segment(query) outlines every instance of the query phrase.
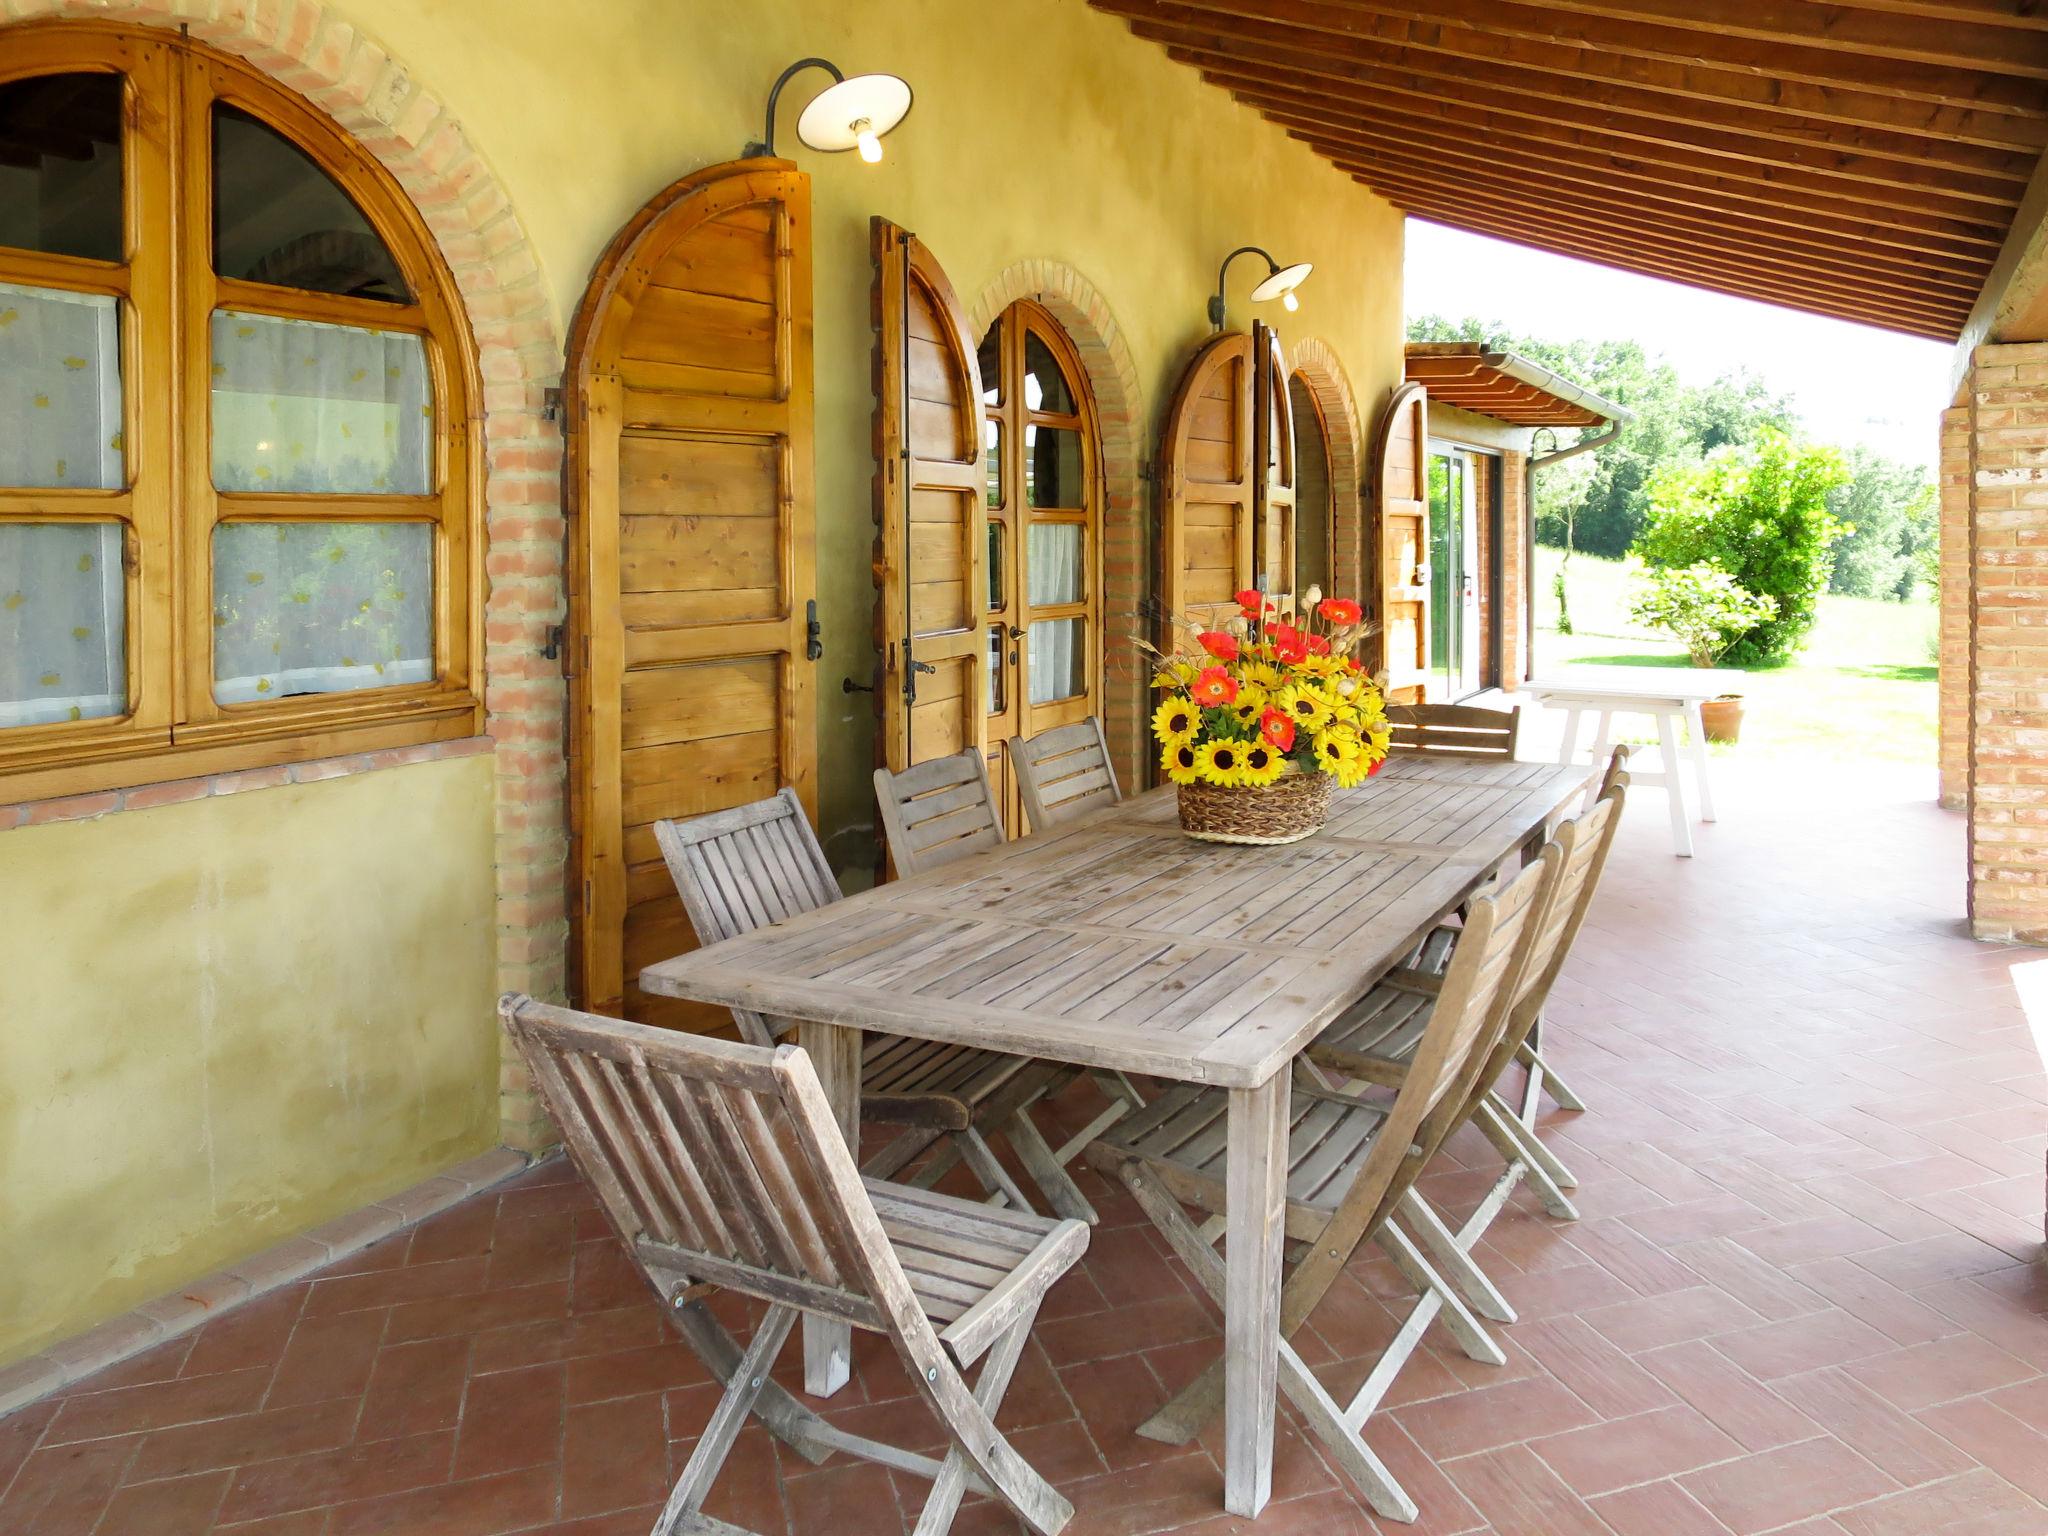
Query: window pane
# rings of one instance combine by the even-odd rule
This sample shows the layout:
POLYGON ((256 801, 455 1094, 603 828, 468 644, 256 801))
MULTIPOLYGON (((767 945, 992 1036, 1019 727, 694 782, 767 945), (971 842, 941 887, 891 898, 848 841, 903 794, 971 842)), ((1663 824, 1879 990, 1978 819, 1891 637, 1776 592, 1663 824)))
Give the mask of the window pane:
POLYGON ((214 534, 214 669, 216 698, 227 703, 427 682, 434 676, 432 639, 433 528, 422 524, 312 522, 221 524, 214 534))
POLYGON ((1006 708, 1006 673, 1004 655, 1004 626, 996 625, 988 630, 988 657, 986 697, 986 713, 999 714, 1006 708))
POLYGON ((212 319, 213 472, 216 486, 223 491, 424 494, 432 489, 433 417, 423 342, 413 335, 219 310, 212 319))
POLYGON ((987 489, 987 506, 993 510, 1004 505, 1002 453, 1003 425, 993 418, 984 418, 983 430, 985 473, 987 489))
POLYGON ((995 406, 1001 404, 1001 360, 1000 339, 1001 325, 1000 320, 985 333, 978 349, 978 369, 982 386, 982 398, 986 405, 995 406))
POLYGON ((0 487, 119 489, 125 482, 117 299, 0 283, 0 487))
POLYGON ((0 85, 0 245, 116 263, 124 259, 121 135, 123 78, 114 74, 76 73, 37 76, 0 85))
POLYGON ((215 268, 221 277, 401 303, 412 298, 394 259, 354 201, 297 145, 253 116, 227 105, 215 104, 215 268))
POLYGON ((1084 528, 1077 523, 1032 523, 1028 535, 1029 556, 1028 587, 1029 602, 1035 607, 1082 601, 1085 595, 1084 558, 1084 528))
POLYGON ((1005 526, 1001 521, 991 519, 988 524, 987 552, 988 606, 991 612, 1001 612, 1007 607, 1005 557, 1005 526))
POLYGON ((1036 621, 1029 626, 1029 697, 1034 706, 1079 696, 1087 691, 1085 636, 1085 621, 1078 618, 1036 621))
POLYGON ((125 714, 125 587, 120 523, 26 523, 0 525, 0 727, 105 717, 125 714))
POLYGON ((1073 414, 1077 408, 1072 390, 1053 353, 1037 335, 1027 331, 1025 347, 1025 385, 1026 403, 1029 408, 1057 414, 1073 414))
POLYGON ((1079 508, 1085 505, 1081 433, 1073 429, 1027 426, 1024 470, 1029 505, 1042 508, 1079 508))

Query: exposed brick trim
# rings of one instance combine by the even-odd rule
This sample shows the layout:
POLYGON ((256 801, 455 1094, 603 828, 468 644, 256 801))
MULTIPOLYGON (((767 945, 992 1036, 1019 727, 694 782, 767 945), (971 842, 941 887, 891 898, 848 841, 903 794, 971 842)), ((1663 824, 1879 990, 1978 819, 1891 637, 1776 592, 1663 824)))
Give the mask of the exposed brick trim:
POLYGON ((1095 397, 1104 467, 1103 558, 1104 666, 1102 708, 1106 736, 1119 777, 1126 785, 1143 785, 1146 762, 1147 672, 1126 640, 1138 630, 1138 615, 1150 585, 1148 520, 1149 498, 1142 477, 1145 420, 1137 367, 1126 337, 1100 290, 1074 267, 1048 257, 1017 262, 999 273, 969 308, 970 331, 978 339, 1013 302, 1027 298, 1044 306, 1065 329, 1079 353, 1095 397))
POLYGON ((167 781, 123 790, 26 802, 0 808, 0 829, 91 819, 118 812, 148 809, 284 785, 309 783, 424 762, 492 753, 496 745, 487 735, 450 741, 309 760, 305 762, 167 781))
POLYGON ((1333 577, 1337 592, 1362 599, 1364 570, 1363 457, 1362 428, 1354 391, 1335 351, 1322 338, 1310 336, 1296 341, 1287 360, 1288 369, 1303 379, 1320 407, 1327 431, 1334 532, 1333 577))
POLYGON ((531 1159, 511 1149, 501 1148, 466 1161, 393 1196, 298 1235, 0 1370, 0 1417, 162 1342, 189 1332, 225 1312, 337 1262, 528 1169, 531 1159))
MULTIPOLYGON (((504 188, 445 103, 382 45, 317 0, 0 0, 0 22, 76 17, 164 28, 188 27, 193 39, 244 59, 324 112, 388 169, 414 203, 449 265, 475 343, 482 386, 486 469, 485 703, 487 732, 497 745, 495 798, 499 988, 559 999, 565 986, 567 919, 560 877, 567 855, 564 754, 565 686, 558 665, 539 654, 565 610, 560 433, 545 415, 544 391, 561 377, 562 350, 537 254, 504 188)), ((529 1095, 504 1107, 508 1133, 531 1135, 538 1122, 529 1095)))
POLYGON ((1971 409, 1960 405, 1941 413, 1939 462, 1939 576, 1938 663, 1939 801, 1944 808, 1959 809, 1967 802, 1970 716, 1970 622, 1971 409))

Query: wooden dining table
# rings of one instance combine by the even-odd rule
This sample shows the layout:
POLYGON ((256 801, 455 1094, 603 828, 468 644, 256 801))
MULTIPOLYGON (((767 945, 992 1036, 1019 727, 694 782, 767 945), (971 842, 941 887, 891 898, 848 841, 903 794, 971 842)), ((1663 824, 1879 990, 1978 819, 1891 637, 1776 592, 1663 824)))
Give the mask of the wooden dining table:
MULTIPOLYGON (((871 1030, 1227 1089, 1225 1508, 1254 1517, 1270 1497, 1277 1381, 1291 1063, 1312 1039, 1525 843, 1571 812, 1593 776, 1589 767, 1416 754, 1395 756, 1366 784, 1336 793, 1325 829, 1304 841, 1271 847, 1199 843, 1180 834, 1172 789, 1141 793, 1091 816, 645 968, 640 981, 646 992, 747 1009, 795 1023, 851 1143, 857 1145, 861 1032, 871 1030)), ((830 1394, 846 1381, 850 1352, 844 1324, 820 1321, 806 1328, 806 1390, 830 1394)))

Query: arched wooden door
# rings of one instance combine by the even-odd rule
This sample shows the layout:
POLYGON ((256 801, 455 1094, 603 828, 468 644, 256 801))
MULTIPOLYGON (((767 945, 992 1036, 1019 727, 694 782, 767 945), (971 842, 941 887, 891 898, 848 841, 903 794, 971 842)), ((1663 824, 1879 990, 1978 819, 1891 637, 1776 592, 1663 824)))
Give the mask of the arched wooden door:
POLYGON ((1420 383, 1408 382, 1396 389, 1376 430, 1372 454, 1375 520, 1378 556, 1378 614, 1383 666, 1387 672, 1390 695, 1397 701, 1416 702, 1422 699, 1430 657, 1429 527, 1427 473, 1427 392, 1420 383))
POLYGON ((1264 472, 1254 484, 1254 547, 1256 556, 1252 583, 1271 593, 1297 593, 1297 511, 1299 474, 1291 395, 1287 387, 1287 373, 1276 334, 1257 321, 1252 332, 1255 367, 1254 439, 1263 449, 1264 472))
POLYGON ((726 1012, 641 994, 634 979, 645 964, 693 948, 695 940, 653 840, 652 823, 743 804, 791 785, 815 816, 815 707, 806 626, 814 579, 811 239, 808 179, 786 161, 760 159, 710 168, 677 182, 641 209, 600 258, 572 329, 568 361, 567 498, 569 510, 573 992, 584 1007, 677 1026, 725 1026, 726 1012))
POLYGON ((877 597, 874 639, 882 663, 877 685, 878 758, 893 771, 986 743, 988 581, 981 381, 964 311, 941 267, 916 236, 879 217, 873 220, 877 377, 874 575, 877 597))

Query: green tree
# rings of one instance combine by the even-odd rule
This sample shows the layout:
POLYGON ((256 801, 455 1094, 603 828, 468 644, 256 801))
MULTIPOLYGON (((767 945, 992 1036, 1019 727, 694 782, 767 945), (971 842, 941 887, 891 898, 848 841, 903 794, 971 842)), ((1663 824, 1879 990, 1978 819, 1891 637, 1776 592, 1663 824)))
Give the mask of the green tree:
POLYGON ((1847 478, 1830 499, 1830 511, 1846 530, 1835 546, 1830 592, 1900 600, 1910 599, 1923 581, 1937 538, 1937 492, 1923 466, 1902 464, 1861 446, 1849 453, 1847 478))
POLYGON ((1650 485, 1650 514, 1635 550, 1650 566, 1676 569, 1709 562, 1727 572, 1742 590, 1775 599, 1776 611, 1735 637, 1724 657, 1733 666, 1769 664, 1784 660, 1803 643, 1815 620, 1817 597, 1826 589, 1832 565, 1830 549, 1843 530, 1829 510, 1830 499, 1850 473, 1833 448, 1799 445, 1781 431, 1766 431, 1753 446, 1724 446, 1697 463, 1674 464, 1659 471, 1650 485))

